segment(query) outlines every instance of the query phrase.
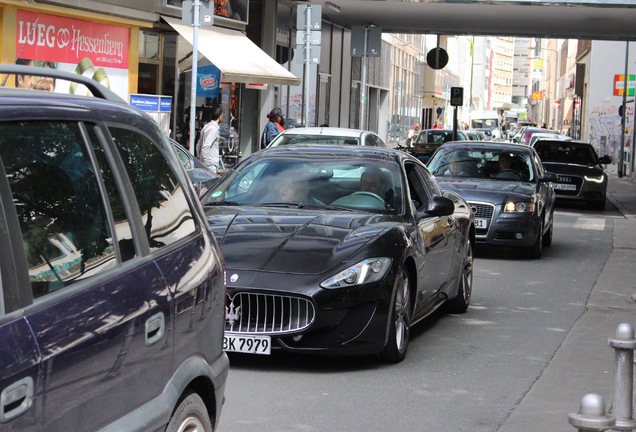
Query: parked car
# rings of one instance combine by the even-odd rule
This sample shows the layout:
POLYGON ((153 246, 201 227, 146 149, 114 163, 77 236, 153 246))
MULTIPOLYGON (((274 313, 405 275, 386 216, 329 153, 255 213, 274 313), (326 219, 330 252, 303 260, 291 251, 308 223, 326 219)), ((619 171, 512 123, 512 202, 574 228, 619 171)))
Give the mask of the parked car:
POLYGON ((197 196, 203 196, 208 189, 213 186, 220 177, 220 175, 212 172, 191 153, 177 142, 170 138, 169 140, 175 148, 178 157, 197 193, 197 196))
POLYGON ((208 432, 219 423, 229 362, 222 348, 225 285, 222 259, 199 202, 173 149, 154 121, 90 78, 57 70, 0 64, 0 73, 46 76, 78 83, 88 88, 95 98, 31 90, 0 88, 0 234, 0 341, 0 386, 1 390, 0 420, 3 430, 38 431, 80 431, 182 430, 195 423, 208 432))
POLYGON ((464 130, 463 132, 470 141, 478 141, 485 140, 485 136, 480 133, 480 132, 473 130, 464 130))
POLYGON ((571 137, 555 132, 538 132, 534 133, 530 136, 529 145, 532 146, 538 140, 542 139, 561 140, 567 141, 571 140, 571 137))
POLYGON ((366 146, 387 148, 386 144, 376 133, 369 131, 357 129, 330 127, 298 127, 291 129, 287 129, 276 137, 267 147, 275 147, 283 145, 306 143, 310 142, 312 143, 335 144, 366 146))
POLYGON ((471 299, 474 225, 470 208, 460 196, 452 192, 443 192, 424 165, 415 158, 400 151, 375 147, 307 144, 267 148, 253 155, 221 180, 202 200, 210 225, 222 249, 228 274, 225 350, 253 354, 270 354, 273 348, 298 353, 336 355, 360 355, 379 354, 386 362, 399 362, 406 356, 410 327, 444 304, 451 313, 463 313, 471 299))
MULTIPOLYGON (((430 157, 442 144, 453 140, 453 129, 425 129, 420 132, 415 140, 413 154, 424 163, 426 163, 430 157)), ((469 139, 462 130, 458 130, 456 140, 461 141, 469 139)))
POLYGON ((572 201, 585 202, 594 208, 600 210, 605 210, 608 178, 602 165, 612 163, 612 156, 605 155, 599 158, 593 146, 589 143, 578 141, 569 141, 541 139, 533 145, 543 164, 544 169, 556 173, 558 178, 554 184, 557 199, 564 201, 572 201))
POLYGON ((523 126, 519 131, 512 139, 513 143, 518 143, 522 144, 529 145, 532 135, 536 133, 555 133, 547 129, 537 127, 529 126, 523 126))
POLYGON ((441 187, 462 195, 472 208, 475 215, 476 243, 494 246, 510 246, 524 248, 531 258, 541 258, 543 247, 551 245, 554 225, 553 220, 555 194, 551 182, 556 181, 556 174, 545 172, 537 154, 531 147, 500 142, 455 142, 442 145, 430 160, 428 167, 437 179, 441 187))
POLYGON ((482 134, 483 136, 482 140, 487 141, 492 141, 493 139, 492 130, 487 128, 476 128, 474 130, 482 134))

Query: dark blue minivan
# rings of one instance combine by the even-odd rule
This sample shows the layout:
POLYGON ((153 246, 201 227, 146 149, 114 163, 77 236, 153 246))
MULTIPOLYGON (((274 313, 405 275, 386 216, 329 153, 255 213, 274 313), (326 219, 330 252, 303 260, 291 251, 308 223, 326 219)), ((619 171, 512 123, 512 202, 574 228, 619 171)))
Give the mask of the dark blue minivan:
POLYGON ((212 431, 219 420, 230 361, 222 350, 225 300, 224 264, 217 245, 209 230, 199 202, 173 147, 150 117, 126 104, 100 84, 75 74, 22 66, 0 65, 0 73, 51 76, 57 79, 71 79, 88 88, 94 97, 88 97, 0 87, 0 431, 172 431, 183 430, 212 431))

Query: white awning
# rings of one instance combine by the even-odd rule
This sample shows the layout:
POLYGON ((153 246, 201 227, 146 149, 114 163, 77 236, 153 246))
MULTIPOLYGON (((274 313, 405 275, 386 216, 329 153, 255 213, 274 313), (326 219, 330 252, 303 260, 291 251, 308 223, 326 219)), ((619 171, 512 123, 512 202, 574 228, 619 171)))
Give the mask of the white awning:
MULTIPOLYGON (((262 50, 240 31, 232 30, 219 27, 199 27, 198 34, 198 51, 217 67, 221 72, 221 81, 225 82, 256 83, 263 83, 285 85, 298 85, 302 81, 278 63, 262 50)), ((192 45, 193 41, 193 27, 183 25, 180 20, 162 16, 164 20, 192 45)))

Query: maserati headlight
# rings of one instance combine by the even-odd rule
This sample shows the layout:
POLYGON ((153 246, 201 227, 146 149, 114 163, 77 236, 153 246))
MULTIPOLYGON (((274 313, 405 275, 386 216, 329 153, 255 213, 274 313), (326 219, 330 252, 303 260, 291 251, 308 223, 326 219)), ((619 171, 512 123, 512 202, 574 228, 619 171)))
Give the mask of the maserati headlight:
POLYGON ((596 183, 603 183, 604 181, 605 180, 603 175, 597 177, 591 176, 584 176, 585 181, 596 183))
POLYGON ((533 213, 535 206, 534 202, 523 201, 521 202, 507 202, 504 207, 504 213, 533 213))
POLYGON ((366 259, 344 270, 322 282, 320 287, 327 288, 338 288, 365 284, 375 282, 383 278, 389 269, 391 264, 391 258, 383 257, 379 258, 372 258, 366 259))

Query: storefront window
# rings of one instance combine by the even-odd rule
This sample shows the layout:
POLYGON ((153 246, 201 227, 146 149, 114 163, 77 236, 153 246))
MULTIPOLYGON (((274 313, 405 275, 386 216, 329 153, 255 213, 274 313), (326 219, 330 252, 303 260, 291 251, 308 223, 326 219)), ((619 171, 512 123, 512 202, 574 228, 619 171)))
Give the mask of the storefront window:
POLYGON ((142 30, 140 33, 139 44, 139 54, 140 58, 151 59, 159 59, 159 34, 142 30))
POLYGON ((143 94, 157 94, 157 88, 158 65, 145 63, 140 62, 139 66, 138 89, 138 93, 143 94))

